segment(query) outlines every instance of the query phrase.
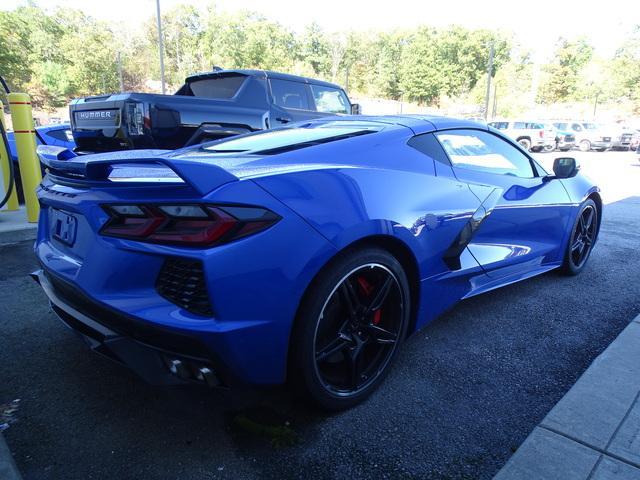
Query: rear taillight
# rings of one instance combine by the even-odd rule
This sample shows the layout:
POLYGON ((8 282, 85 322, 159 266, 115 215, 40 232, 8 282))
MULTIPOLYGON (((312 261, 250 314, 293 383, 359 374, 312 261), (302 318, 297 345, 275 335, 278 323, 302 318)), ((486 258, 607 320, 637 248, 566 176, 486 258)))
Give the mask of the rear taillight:
POLYGON ((544 138, 544 130, 540 130, 539 133, 540 138, 544 138))
POLYGON ((144 129, 147 118, 145 119, 144 104, 140 103, 126 103, 127 107, 126 114, 128 131, 129 135, 144 135, 144 129))
POLYGON ((269 210, 258 207, 207 205, 169 205, 139 204, 119 205, 102 205, 110 217, 100 231, 102 235, 148 242, 192 246, 208 246, 228 242, 264 230, 278 221, 280 217, 269 210))

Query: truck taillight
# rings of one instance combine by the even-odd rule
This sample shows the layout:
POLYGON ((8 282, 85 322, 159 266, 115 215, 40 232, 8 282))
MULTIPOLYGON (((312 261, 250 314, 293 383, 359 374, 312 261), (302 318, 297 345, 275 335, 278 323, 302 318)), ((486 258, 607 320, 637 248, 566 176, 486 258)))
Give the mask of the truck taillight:
POLYGON ((101 206, 110 217, 100 231, 102 235, 154 243, 201 247, 224 243, 265 230, 280 219, 278 215, 266 209, 258 207, 193 204, 160 205, 152 204, 134 204, 124 205, 113 204, 101 206))
POLYGON ((540 130, 539 133, 540 138, 544 138, 544 130, 540 130))
POLYGON ((132 135, 144 135, 145 120, 144 105, 141 103, 127 103, 127 109, 126 114, 128 134, 132 135))

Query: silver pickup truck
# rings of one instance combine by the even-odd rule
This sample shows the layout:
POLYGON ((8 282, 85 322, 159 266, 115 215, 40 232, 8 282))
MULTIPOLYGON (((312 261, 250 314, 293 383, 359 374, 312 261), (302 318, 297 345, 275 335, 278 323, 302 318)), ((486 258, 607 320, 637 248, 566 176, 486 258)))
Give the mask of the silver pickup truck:
POLYGON ((488 125, 499 130, 520 144, 526 151, 538 152, 542 151, 551 140, 555 145, 555 134, 552 140, 548 138, 544 125, 542 123, 526 121, 510 121, 497 121, 489 122, 488 125))

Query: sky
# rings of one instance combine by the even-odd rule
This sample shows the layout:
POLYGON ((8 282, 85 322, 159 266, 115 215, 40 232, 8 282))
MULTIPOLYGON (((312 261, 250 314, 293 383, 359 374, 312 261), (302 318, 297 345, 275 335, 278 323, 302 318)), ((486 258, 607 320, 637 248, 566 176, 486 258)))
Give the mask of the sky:
MULTIPOLYGON (((412 27, 423 24, 442 27, 454 24, 472 28, 487 28, 511 31, 524 46, 532 49, 538 60, 543 61, 551 54, 553 46, 559 36, 573 37, 585 35, 600 55, 608 56, 612 54, 625 36, 631 31, 634 24, 640 24, 640 5, 637 0, 610 0, 606 2, 589 0, 530 0, 525 2, 498 0, 466 0, 450 1, 406 0, 395 2, 368 0, 325 0, 304 2, 299 0, 218 0, 214 2, 221 10, 232 11, 245 9, 259 12, 298 32, 313 20, 329 31, 346 30, 389 30, 395 28, 412 27)), ((35 0, 36 4, 46 9, 65 6, 79 9, 96 18, 117 24, 125 23, 135 28, 141 21, 155 14, 155 0, 35 0)), ((181 2, 203 8, 212 2, 192 0, 160 0, 162 10, 167 11, 181 2)), ((0 0, 0 9, 10 9, 25 3, 29 0, 0 0)))

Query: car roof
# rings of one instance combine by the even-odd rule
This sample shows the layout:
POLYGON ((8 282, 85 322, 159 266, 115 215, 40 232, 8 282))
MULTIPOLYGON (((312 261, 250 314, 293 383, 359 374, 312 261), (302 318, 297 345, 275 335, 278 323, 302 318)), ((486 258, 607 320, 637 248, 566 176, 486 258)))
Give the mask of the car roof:
POLYGON ((302 122, 300 123, 310 123, 331 121, 335 122, 340 121, 364 123, 381 123, 389 125, 395 125, 409 128, 417 134, 441 130, 457 128, 469 128, 489 130, 486 124, 470 120, 443 116, 419 114, 406 114, 404 115, 352 115, 319 119, 302 122))
POLYGON ((341 86, 333 83, 320 80, 313 78, 300 76, 279 72, 267 70, 247 69, 223 69, 214 71, 198 73, 191 75, 184 80, 187 82, 207 78, 214 77, 221 74, 239 74, 243 75, 294 81, 302 83, 306 83, 331 87, 333 88, 342 89, 341 86))

